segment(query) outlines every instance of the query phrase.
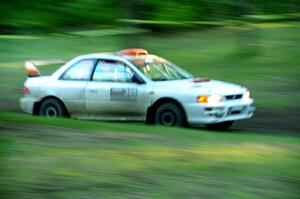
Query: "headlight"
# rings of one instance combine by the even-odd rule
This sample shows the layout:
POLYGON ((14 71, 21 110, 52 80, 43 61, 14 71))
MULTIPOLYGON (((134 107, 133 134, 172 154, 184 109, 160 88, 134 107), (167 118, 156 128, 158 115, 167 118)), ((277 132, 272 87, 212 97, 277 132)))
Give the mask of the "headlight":
POLYGON ((197 98, 197 102, 200 103, 216 103, 222 101, 222 96, 218 95, 212 95, 210 96, 198 96, 197 98))
POLYGON ((211 95, 210 97, 209 95, 208 102, 209 103, 216 103, 222 101, 222 96, 218 95, 211 95))
POLYGON ((243 100, 246 100, 250 99, 250 93, 251 92, 247 91, 243 94, 243 100))

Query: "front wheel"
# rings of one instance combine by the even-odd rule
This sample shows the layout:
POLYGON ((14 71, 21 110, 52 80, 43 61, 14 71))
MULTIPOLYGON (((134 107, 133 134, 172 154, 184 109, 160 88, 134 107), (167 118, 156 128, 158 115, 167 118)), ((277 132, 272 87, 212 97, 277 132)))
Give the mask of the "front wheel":
POLYGON ((61 103, 61 102, 56 99, 49 98, 49 99, 44 100, 41 104, 39 112, 39 115, 49 117, 64 117, 66 116, 66 112, 64 107, 61 103))
POLYGON ((155 113, 155 124, 159 125, 168 126, 184 126, 184 122, 185 120, 183 112, 179 106, 173 103, 164 103, 158 107, 155 113))
POLYGON ((233 123, 233 121, 226 121, 224 122, 217 123, 211 124, 206 124, 206 125, 209 129, 218 130, 225 130, 231 127, 233 123))

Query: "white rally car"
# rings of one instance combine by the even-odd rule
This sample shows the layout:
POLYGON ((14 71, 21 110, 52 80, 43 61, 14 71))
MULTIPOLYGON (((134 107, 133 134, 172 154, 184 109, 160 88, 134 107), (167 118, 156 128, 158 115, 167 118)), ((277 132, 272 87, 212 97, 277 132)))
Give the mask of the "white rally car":
POLYGON ((169 126, 176 126, 205 124, 210 127, 219 128, 228 128, 235 121, 251 118, 254 112, 253 101, 248 90, 242 86, 206 78, 196 78, 184 70, 164 59, 150 54, 145 49, 128 49, 113 53, 98 53, 79 56, 66 63, 50 76, 41 76, 36 66, 41 65, 63 63, 59 61, 25 61, 25 67, 29 77, 24 84, 24 96, 20 101, 21 107, 24 112, 51 117, 67 116, 65 117, 107 120, 140 121, 169 126))

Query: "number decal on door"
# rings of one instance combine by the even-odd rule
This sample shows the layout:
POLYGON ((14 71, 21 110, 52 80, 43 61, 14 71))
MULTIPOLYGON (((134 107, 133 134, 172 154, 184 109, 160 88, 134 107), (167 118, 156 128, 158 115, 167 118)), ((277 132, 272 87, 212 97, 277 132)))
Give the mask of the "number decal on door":
POLYGON ((138 93, 138 89, 136 88, 111 88, 110 91, 110 100, 113 101, 136 101, 137 99, 138 93))

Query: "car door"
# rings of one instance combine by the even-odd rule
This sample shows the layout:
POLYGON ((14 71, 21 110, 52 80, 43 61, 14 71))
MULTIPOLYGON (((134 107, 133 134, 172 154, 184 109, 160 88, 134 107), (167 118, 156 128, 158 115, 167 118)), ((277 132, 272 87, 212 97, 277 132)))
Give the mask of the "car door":
POLYGON ((99 60, 95 68, 92 79, 88 84, 86 90, 86 105, 88 113, 91 117, 94 117, 104 119, 113 119, 137 120, 141 120, 145 119, 147 107, 146 106, 146 102, 147 84, 139 84, 132 81, 132 78, 135 73, 130 67, 125 64, 121 62, 110 60, 99 60))
POLYGON ((71 115, 75 117, 78 116, 86 116, 87 114, 85 102, 85 93, 87 84, 90 80, 91 76, 96 60, 92 59, 84 59, 77 62, 68 68, 61 76, 58 80, 54 82, 50 90, 55 93, 54 95, 59 97, 63 102, 66 106, 71 115))

